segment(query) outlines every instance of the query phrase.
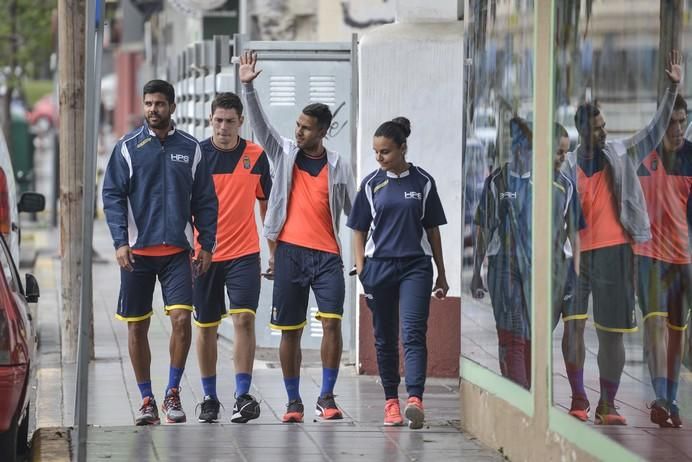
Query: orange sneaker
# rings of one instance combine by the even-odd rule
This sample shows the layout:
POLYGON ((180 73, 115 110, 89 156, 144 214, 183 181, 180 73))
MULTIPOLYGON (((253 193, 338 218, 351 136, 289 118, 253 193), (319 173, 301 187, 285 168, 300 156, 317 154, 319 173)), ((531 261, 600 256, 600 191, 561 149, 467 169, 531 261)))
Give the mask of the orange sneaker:
POLYGON ((588 399, 581 397, 572 397, 571 407, 568 414, 582 421, 587 421, 589 416, 590 406, 588 399))
POLYGON ((343 415, 341 410, 338 407, 335 402, 334 395, 332 394, 326 394, 324 397, 320 396, 317 401, 316 408, 316 415, 321 418, 325 420, 334 420, 343 419, 343 415))
POLYGON ((656 424, 663 428, 669 428, 673 426, 669 420, 670 416, 666 401, 661 399, 657 399, 650 403, 647 407, 650 411, 650 418, 651 422, 656 424))
POLYGON ((304 412, 304 407, 302 401, 298 399, 291 401, 287 404, 287 410, 282 419, 282 423, 288 423, 292 422, 301 423, 303 422, 304 412))
POLYGON ((409 422, 409 428, 414 429, 419 429, 423 427, 423 423, 425 419, 424 414, 424 410, 423 406, 422 401, 419 397, 412 396, 407 399, 407 405, 405 409, 405 415, 409 422))
POLYGON ((594 423, 597 425, 627 425, 626 419, 618 413, 613 403, 606 403, 600 400, 595 412, 595 418, 594 423))
POLYGON ((398 398, 387 399, 384 408, 384 426, 399 426, 403 425, 403 418, 401 414, 399 401, 398 398))

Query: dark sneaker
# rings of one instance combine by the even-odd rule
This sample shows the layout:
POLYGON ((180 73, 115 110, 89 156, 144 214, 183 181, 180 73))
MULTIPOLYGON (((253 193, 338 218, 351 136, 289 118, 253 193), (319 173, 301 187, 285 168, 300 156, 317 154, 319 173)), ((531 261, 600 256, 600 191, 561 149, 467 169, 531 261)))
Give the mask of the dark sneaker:
POLYGON ((668 403, 668 407, 670 414, 670 420, 673 428, 682 428, 682 421, 680 415, 680 410, 675 401, 668 403))
POLYGON ((667 402, 664 400, 655 400, 647 406, 650 410, 650 418, 651 422, 656 424, 663 428, 669 428, 673 425, 669 421, 669 412, 667 406, 667 402))
POLYGON ((179 388, 170 388, 168 391, 163 403, 162 410, 166 418, 166 423, 181 423, 186 422, 186 415, 182 408, 179 392, 179 388))
POLYGON ((582 421, 587 421, 589 416, 590 406, 589 400, 583 397, 575 396, 577 397, 572 397, 571 406, 568 414, 582 421))
POLYGON ((600 400, 596 409, 594 423, 597 425, 627 425, 626 419, 618 413, 614 404, 612 403, 606 403, 600 400))
POLYGON ((145 397, 143 400, 136 417, 135 422, 136 426, 155 425, 161 424, 159 417, 156 403, 153 397, 145 397))
POLYGON ((316 415, 326 420, 334 420, 343 419, 342 411, 338 407, 335 402, 334 395, 332 394, 327 394, 323 397, 319 397, 317 401, 316 408, 316 415))
POLYGON ((290 401, 287 405, 287 410, 282 419, 283 423, 295 422, 299 423, 303 422, 304 412, 304 408, 303 404, 300 399, 290 401))
POLYGON ((220 407, 220 402, 216 399, 212 397, 207 395, 204 399, 200 406, 201 410, 197 420, 201 423, 214 423, 218 422, 218 418, 220 407))
POLYGON ((246 423, 250 420, 257 419, 260 415, 260 406, 258 401, 254 397, 249 394, 243 394, 237 398, 233 410, 233 414, 231 418, 231 422, 236 423, 246 423))

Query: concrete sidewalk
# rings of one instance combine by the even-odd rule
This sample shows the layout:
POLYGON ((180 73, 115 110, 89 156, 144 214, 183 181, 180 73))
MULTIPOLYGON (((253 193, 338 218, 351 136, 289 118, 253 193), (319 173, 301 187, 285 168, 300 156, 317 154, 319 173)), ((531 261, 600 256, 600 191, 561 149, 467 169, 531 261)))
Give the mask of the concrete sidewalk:
MULTIPOLYGON (((276 350, 258 350, 251 393, 261 400, 261 418, 244 425, 230 423, 234 386, 231 344, 220 340, 218 375, 219 398, 225 408, 220 424, 197 424, 195 407, 203 398, 193 341, 181 387, 182 404, 188 416, 188 423, 144 428, 133 426, 134 412, 140 405, 140 396, 128 357, 126 325, 113 317, 119 286, 119 269, 112 258, 113 252, 105 224, 98 220, 95 225, 94 247, 109 263, 94 265, 94 304, 95 360, 90 364, 88 408, 88 460, 130 461, 159 460, 275 460, 282 457, 304 461, 320 460, 377 460, 398 461, 463 459, 481 461, 503 460, 498 453, 485 448, 459 429, 459 401, 457 380, 428 380, 425 399, 427 422, 423 430, 413 431, 407 428, 386 428, 382 426, 384 400, 381 387, 376 377, 355 375, 355 367, 342 367, 335 391, 346 418, 338 422, 320 422, 312 418, 312 408, 319 392, 321 373, 318 352, 305 352, 300 391, 306 406, 305 424, 280 424, 285 407, 286 399, 276 350)), ((67 429, 72 425, 74 410, 75 366, 61 362, 59 292, 60 262, 56 255, 57 235, 56 230, 34 230, 34 244, 38 250, 34 271, 39 281, 42 295, 38 309, 40 353, 35 406, 36 428, 33 460, 66 460, 67 429)), ((154 392, 161 403, 168 375, 168 342, 171 324, 163 313, 160 293, 157 289, 149 339, 152 351, 152 381, 154 392)))

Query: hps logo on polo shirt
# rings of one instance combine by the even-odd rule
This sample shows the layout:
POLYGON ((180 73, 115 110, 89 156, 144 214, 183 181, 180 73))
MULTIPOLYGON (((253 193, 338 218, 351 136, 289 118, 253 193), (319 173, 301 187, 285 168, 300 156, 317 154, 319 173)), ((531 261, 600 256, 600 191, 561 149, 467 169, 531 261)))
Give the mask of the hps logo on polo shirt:
POLYGON ((173 162, 189 163, 190 159, 191 158, 187 155, 181 154, 171 154, 170 157, 173 162))
POLYGON ((422 200, 422 193, 413 191, 409 192, 405 192, 404 195, 405 199, 413 199, 422 200))

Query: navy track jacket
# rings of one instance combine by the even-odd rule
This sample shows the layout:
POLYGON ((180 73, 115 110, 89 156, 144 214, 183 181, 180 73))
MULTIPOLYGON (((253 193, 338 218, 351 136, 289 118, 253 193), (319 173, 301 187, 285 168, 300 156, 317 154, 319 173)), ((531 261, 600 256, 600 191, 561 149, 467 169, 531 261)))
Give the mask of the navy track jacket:
POLYGON ((172 129, 162 143, 146 124, 121 138, 114 148, 105 173, 103 188, 103 202, 107 221, 116 249, 124 245, 137 249, 163 244, 167 244, 190 250, 194 248, 193 223, 199 234, 198 240, 203 250, 212 252, 215 245, 218 203, 211 177, 198 143, 194 137, 178 129, 172 129))

